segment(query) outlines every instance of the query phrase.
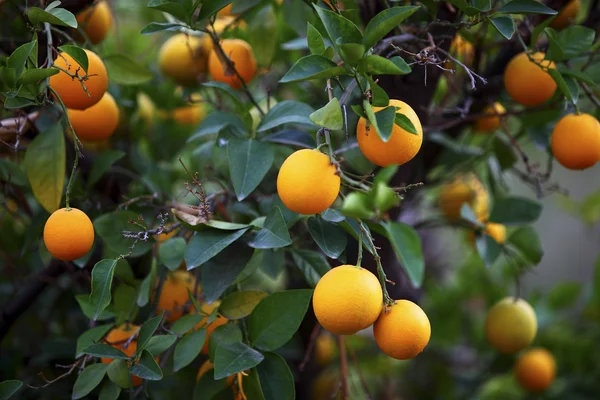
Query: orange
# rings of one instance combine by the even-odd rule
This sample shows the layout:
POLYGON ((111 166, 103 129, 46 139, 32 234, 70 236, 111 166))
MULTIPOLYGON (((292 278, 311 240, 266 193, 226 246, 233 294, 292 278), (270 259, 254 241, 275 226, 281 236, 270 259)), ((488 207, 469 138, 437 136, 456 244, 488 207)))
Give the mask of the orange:
POLYGON ((188 288, 193 294, 195 283, 195 279, 194 275, 186 271, 179 270, 169 274, 162 287, 158 301, 157 310, 157 314, 164 310, 167 321, 173 322, 183 315, 186 310, 186 304, 190 301, 188 293, 188 288))
MULTIPOLYGON (((474 54, 474 49, 473 44, 465 39, 459 34, 457 34, 452 41, 449 50, 450 54, 466 65, 470 66, 472 62, 474 54)), ((449 69, 453 69, 453 61, 449 60, 444 63, 443 67, 449 69)))
MULTIPOLYGON (((398 108, 397 114, 405 115, 413 124, 418 134, 413 134, 394 124, 391 135, 388 141, 384 142, 373 127, 367 128, 367 120, 361 117, 357 125, 356 132, 359 147, 361 151, 369 161, 378 166, 384 167, 394 164, 401 165, 411 160, 418 152, 422 144, 423 138, 423 131, 419 118, 413 109, 407 104, 399 100, 390 100, 389 106, 394 106, 398 108)), ((374 113, 384 108, 382 107, 374 107, 374 113)))
POLYGON ((515 367, 515 374, 518 381, 525 390, 532 392, 541 392, 551 385, 555 377, 556 371, 556 363, 554 357, 548 350, 541 348, 533 348, 524 353, 518 360, 515 367))
POLYGON ((277 176, 277 193, 286 207, 299 214, 316 214, 324 211, 332 205, 339 194, 341 181, 335 166, 328 156, 317 150, 303 149, 292 153, 283 163, 277 176))
MULTIPOLYGON (((254 77, 257 69, 256 60, 252 49, 248 43, 240 39, 226 39, 221 42, 221 47, 224 53, 230 60, 237 71, 245 83, 249 83, 254 77)), ((238 89, 242 87, 242 83, 234 71, 229 71, 226 62, 221 60, 221 56, 214 48, 209 57, 208 68, 212 78, 216 81, 223 82, 229 85, 234 89, 238 89)))
POLYGON ((174 109, 171 113, 171 118, 181 125, 197 125, 202 122, 206 115, 206 110, 205 106, 206 104, 203 99, 199 94, 195 93, 190 96, 192 101, 192 104, 174 109))
MULTIPOLYGON (((485 232, 491 237, 499 244, 504 244, 506 237, 506 227, 502 224, 488 222, 485 226, 485 232)), ((472 230, 469 233, 469 240, 473 245, 475 242, 475 234, 472 230)))
MULTIPOLYGON (((214 369, 214 365, 210 360, 206 360, 202 365, 199 370, 195 381, 199 381, 202 376, 206 373, 214 369)), ((228 376, 226 382, 228 386, 232 386, 234 382, 235 377, 235 373, 234 375, 228 376)))
POLYGON ((138 92, 137 97, 137 114, 141 120, 143 120, 147 125, 151 126, 153 123, 154 117, 156 113, 156 107, 154 103, 150 97, 146 93, 142 92, 138 92))
POLYGON ((596 118, 588 114, 583 113, 578 115, 574 114, 567 115, 560 119, 554 128, 551 138, 551 143, 552 151, 555 157, 560 164, 567 168, 575 170, 580 170, 588 168, 596 164, 600 159, 600 124, 596 118))
POLYGON ((319 365, 324 366, 330 363, 333 358, 335 354, 336 344, 334 339, 332 335, 325 333, 321 333, 317 338, 315 342, 315 359, 319 365))
MULTIPOLYGON (((108 333, 104 339, 104 342, 124 352, 127 356, 131 357, 135 354, 137 347, 137 340, 133 339, 129 343, 129 339, 134 335, 138 334, 140 327, 132 324, 124 324, 115 328, 114 328, 108 333), (127 346, 125 347, 126 342, 127 346)), ((132 382, 133 386, 138 386, 142 383, 142 379, 134 375, 132 377, 132 382)), ((112 358, 101 358, 101 362, 105 364, 110 364, 113 360, 112 358)))
POLYGON ((229 4, 217 12, 217 16, 220 17, 228 16, 232 15, 232 11, 231 13, 232 7, 232 3, 229 4))
MULTIPOLYGON (((159 245, 164 242, 168 240, 176 235, 179 229, 175 229, 167 233, 162 233, 154 236, 155 239, 159 245)), ((172 224, 168 224, 165 228, 169 228, 172 224)))
POLYGON ((537 331, 537 319, 534 310, 526 300, 510 297, 506 297, 494 305, 489 311, 486 317, 485 326, 485 332, 488 342, 498 351, 505 354, 513 354, 525 348, 531 344, 535 338, 537 331))
POLYGON ((431 335, 431 328, 429 320, 424 311, 416 304, 407 300, 399 300, 387 309, 382 310, 381 314, 375 323, 373 332, 375 340, 378 346, 384 353, 393 358, 401 360, 410 359, 421 353, 428 343, 431 335))
POLYGON ((228 322, 228 319, 224 317, 219 315, 214 321, 207 326, 206 325, 208 318, 213 312, 213 311, 219 307, 221 301, 216 301, 211 304, 203 303, 201 306, 201 311, 209 316, 202 319, 195 327, 195 329, 206 328, 206 339, 202 351, 203 354, 208 354, 208 347, 209 339, 212 333, 216 328, 225 324, 228 322))
POLYGON ((340 335, 351 335, 372 325, 379 316, 382 308, 383 294, 381 286, 376 276, 369 271, 360 267, 351 265, 343 265, 332 269, 322 276, 315 288, 313 296, 313 307, 317 320, 329 332, 340 335))
POLYGON ((90 251, 93 245, 94 239, 94 230, 92 222, 86 214, 80 210, 75 208, 63 208, 53 212, 46 222, 43 235, 44 242, 49 252, 58 259, 65 261, 71 261, 82 257, 90 251))
POLYGON ((183 33, 179 33, 169 38, 161 47, 159 51, 159 66, 163 74, 171 78, 179 84, 189 86, 198 83, 199 75, 207 71, 208 56, 212 48, 212 42, 209 36, 205 34, 201 36, 190 36, 183 33))
POLYGON ((112 136, 117 127, 119 120, 119 109, 117 104, 111 94, 106 92, 100 101, 92 106, 83 110, 68 109, 68 117, 79 139, 91 142, 100 142, 112 136))
POLYGON ((577 16, 580 10, 581 5, 580 0, 571 0, 562 8, 558 14, 554 19, 549 25, 550 27, 555 29, 560 30, 574 23, 577 16))
POLYGON ((491 105, 484 108, 483 111, 484 114, 492 114, 492 115, 482 117, 477 120, 475 124, 475 133, 486 133, 493 132, 501 126, 501 115, 505 113, 506 111, 502 104, 496 102, 491 105), (493 115, 495 114, 501 114, 499 115, 493 115))
POLYGON ((212 26, 209 25, 207 28, 213 31, 219 35, 223 34, 227 28, 228 31, 238 28, 243 31, 248 27, 245 21, 237 19, 237 17, 231 16, 222 16, 217 18, 212 26))
MULTIPOLYGON (((77 14, 76 19, 78 23, 78 27, 83 31, 92 44, 97 44, 103 41, 109 33, 113 23, 113 18, 107 1, 102 0, 87 8, 77 14)), ((77 32, 75 35, 78 40, 83 38, 77 32)))
POLYGON ((108 77, 106 69, 103 62, 96 54, 89 50, 85 49, 88 59, 88 69, 87 74, 75 60, 65 52, 61 52, 54 62, 54 65, 82 79, 73 78, 63 71, 50 77, 49 84, 58 94, 67 108, 81 110, 85 109, 99 102, 102 98, 108 87, 108 77), (88 92, 87 94, 82 85, 84 85, 88 92))
POLYGON ((460 176, 456 178, 451 182, 444 185, 441 190, 438 201, 440 209, 445 216, 450 219, 456 219, 460 218, 462 205, 466 202, 472 208, 478 220, 483 221, 489 217, 489 196, 485 188, 475 175, 470 174, 465 176, 460 176))
POLYGON ((555 63, 544 59, 546 54, 539 52, 530 55, 534 61, 531 61, 526 53, 522 52, 514 57, 508 64, 504 73, 504 84, 507 92, 515 102, 528 107, 540 105, 549 100, 555 93, 557 86, 555 82, 547 71, 549 69, 555 69, 555 63))

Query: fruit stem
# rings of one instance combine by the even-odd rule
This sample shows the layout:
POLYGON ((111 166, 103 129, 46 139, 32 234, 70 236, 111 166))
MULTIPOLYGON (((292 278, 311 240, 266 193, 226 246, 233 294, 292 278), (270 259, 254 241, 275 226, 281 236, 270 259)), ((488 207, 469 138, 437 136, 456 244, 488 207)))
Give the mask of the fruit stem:
POLYGON ((365 236, 373 251, 373 257, 376 263, 378 276, 383 292, 383 299, 386 306, 394 304, 394 302, 389 295, 386 285, 387 279, 386 275, 381 263, 381 258, 378 253, 375 245, 371 235, 361 219, 358 219, 359 226, 361 231, 365 236))
POLYGON ((66 120, 71 131, 73 138, 73 142, 76 155, 74 161, 72 171, 68 183, 66 191, 65 200, 65 205, 67 210, 70 210, 70 195, 72 186, 74 179, 75 174, 79 163, 79 158, 82 157, 81 150, 79 146, 83 146, 80 141, 68 117, 67 109, 62 100, 56 91, 50 86, 48 86, 49 89, 54 95, 60 104, 66 120))

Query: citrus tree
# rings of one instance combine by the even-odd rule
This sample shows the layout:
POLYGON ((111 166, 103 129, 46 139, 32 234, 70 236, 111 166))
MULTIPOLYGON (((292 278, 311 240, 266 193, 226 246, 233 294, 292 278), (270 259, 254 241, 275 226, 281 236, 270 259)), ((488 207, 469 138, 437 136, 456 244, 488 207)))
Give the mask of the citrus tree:
POLYGON ((0 98, 3 104, 0 129, 0 248, 2 257, 0 325, 0 398, 136 398, 253 399, 508 399, 593 399, 597 393, 596 342, 600 337, 600 274, 585 285, 567 283, 523 298, 520 277, 543 262, 542 242, 533 226, 543 211, 540 198, 557 197, 565 211, 592 225, 600 218, 598 192, 580 202, 569 198, 553 174, 555 167, 572 170, 573 177, 600 162, 600 42, 596 40, 600 11, 597 1, 465 0, 408 2, 263 0, 151 0, 146 4, 125 0, 5 1, 0 1, 0 98), (522 181, 530 196, 511 194, 510 178, 522 181))

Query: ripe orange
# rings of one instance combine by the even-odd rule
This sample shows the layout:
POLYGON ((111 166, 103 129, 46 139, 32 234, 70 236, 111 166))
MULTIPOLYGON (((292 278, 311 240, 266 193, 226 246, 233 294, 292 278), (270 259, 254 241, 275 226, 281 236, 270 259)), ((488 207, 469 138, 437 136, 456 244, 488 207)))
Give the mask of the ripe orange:
POLYGON ((534 309, 524 299, 516 299, 512 297, 506 297, 494 305, 488 312, 485 323, 485 332, 488 342, 498 351, 505 354, 510 354, 518 352, 531 344, 536 336, 537 330, 537 320, 534 309))
POLYGON ((550 75, 546 70, 556 68, 553 61, 544 60, 545 54, 541 52, 537 52, 531 55, 533 61, 531 61, 526 53, 522 52, 514 57, 508 64, 504 73, 504 83, 506 90, 513 100, 518 103, 528 107, 540 105, 549 100, 555 93, 557 85, 550 75))
MULTIPOLYGON (((175 236, 178 232, 178 228, 173 230, 167 233, 162 233, 154 236, 155 239, 159 245, 164 242, 175 236)), ((169 224, 165 226, 168 228, 173 224, 169 224)))
POLYGON ((195 93, 190 96, 192 101, 192 104, 174 109, 171 113, 171 118, 181 125, 197 125, 201 123, 204 119, 206 115, 206 104, 203 99, 199 94, 195 93))
POLYGON ((360 267, 351 265, 343 265, 334 268, 327 272, 319 281, 315 288, 313 298, 313 307, 317 320, 329 332, 340 335, 351 335, 372 325, 379 316, 382 308, 383 298, 383 292, 377 277, 369 271, 360 267))
MULTIPOLYGON (((505 225, 496 223, 488 222, 485 226, 485 232, 495 240, 499 244, 504 244, 506 237, 506 229, 505 225)), ((475 234, 472 230, 469 233, 469 240, 473 245, 475 242, 475 234)))
MULTIPOLYGON (((475 133, 486 133, 493 132, 501 126, 501 115, 492 115, 490 116, 485 116, 478 119, 475 124, 475 133)), ((491 105, 483 109, 483 113, 488 114, 504 114, 506 111, 502 104, 496 102, 491 105)))
MULTIPOLYGON (((473 60, 474 52, 474 48, 472 43, 465 39, 459 34, 457 34, 452 41, 449 50, 450 54, 457 59, 465 64, 465 65, 470 66, 473 60)), ((454 62, 450 60, 444 63, 443 67, 449 69, 453 68, 453 64, 454 62)))
POLYGON ((441 190, 438 201, 440 209, 445 216, 450 219, 459 219, 462 205, 466 202, 472 208, 478 220, 483 221, 489 217, 489 196, 485 188, 475 175, 470 174, 465 176, 460 176, 456 178, 451 182, 444 185, 441 190))
POLYGON ((79 139, 91 142, 100 142, 112 136, 118 125, 119 119, 119 109, 117 104, 111 94, 106 92, 100 101, 94 105, 84 110, 80 110, 68 109, 68 117, 79 139))
POLYGON ((567 115, 560 119, 554 128, 551 138, 551 145, 553 153, 558 162, 567 168, 575 170, 580 170, 588 168, 596 164, 600 159, 600 124, 596 118, 591 115, 583 113, 578 115, 574 114, 567 115))
MULTIPOLYGON (((202 365, 198 371, 197 378, 196 376, 196 381, 199 381, 202 376, 206 373, 213 370, 214 369, 214 365, 210 360, 206 360, 202 365)), ((234 382, 235 377, 235 373, 234 375, 228 376, 226 382, 228 386, 232 386, 234 382)))
MULTIPOLYGON (((228 322, 228 319, 224 317, 219 315, 214 321, 207 326, 206 325, 208 321, 208 316, 202 319, 195 327, 195 329, 206 328, 206 339, 202 351, 203 354, 208 354, 208 347, 209 339, 212 333, 216 328, 225 324, 228 322)), ((219 307, 221 301, 216 301, 211 304, 204 303, 201 305, 201 309, 204 314, 211 315, 213 311, 219 307)))
POLYGON ((329 157, 317 150, 305 149, 295 152, 288 157, 281 166, 277 179, 277 193, 286 207, 299 214, 315 214, 324 211, 333 204, 339 193, 341 181, 335 166, 331 162, 329 157))
MULTIPOLYGON (((240 39, 226 39, 221 42, 221 47, 224 53, 231 61, 233 65, 245 83, 249 83, 254 78, 257 69, 256 60, 252 49, 248 43, 240 39)), ((235 89, 241 88, 242 84, 234 71, 230 71, 224 60, 222 61, 220 56, 214 48, 209 57, 208 68, 212 78, 216 81, 223 82, 235 89)))
POLYGON ((556 371, 556 363, 554 357, 548 350, 541 348, 534 348, 529 350, 518 359, 515 368, 515 374, 522 387, 528 391, 533 392, 541 392, 551 385, 555 377, 556 371))
POLYGON ((565 5, 554 19, 549 25, 550 27, 555 29, 560 30, 574 23, 577 16, 580 10, 581 5, 580 0, 572 0, 565 5))
POLYGON ((195 283, 195 279, 194 275, 186 271, 178 270, 169 274, 166 280, 164 281, 158 301, 156 312, 165 311, 166 321, 173 322, 183 315, 185 310, 186 312, 189 307, 184 306, 189 302, 188 288, 193 294, 195 283))
MULTIPOLYGON (((387 142, 383 141, 373 127, 367 128, 367 120, 361 117, 357 125, 356 132, 359 147, 362 153, 374 164, 383 167, 394 164, 401 165, 411 160, 418 152, 422 144, 423 138, 423 131, 419 118, 413 109, 407 104, 399 100, 390 100, 389 106, 393 106, 398 107, 397 114, 403 114, 412 122, 418 134, 413 134, 396 125, 393 126, 392 134, 387 142)), ((375 113, 384 107, 374 107, 375 113)))
POLYGON ((232 7, 232 3, 229 4, 217 12, 217 16, 220 17, 228 16, 232 15, 232 11, 231 13, 232 7))
MULTIPOLYGON (((76 19, 79 27, 93 44, 97 44, 103 41, 108 34, 113 24, 113 20, 109 5, 105 0, 102 0, 83 10, 76 15, 76 19)), ((77 39, 83 41, 80 34, 76 33, 75 35, 77 39)))
POLYGON ((86 214, 80 210, 75 208, 63 208, 54 212, 45 223, 43 236, 45 245, 50 253, 58 259, 65 261, 71 261, 84 256, 91 250, 94 240, 94 230, 92 222, 86 214))
POLYGON ((229 15, 227 16, 221 16, 217 18, 212 26, 207 26, 207 29, 212 30, 219 35, 223 34, 227 28, 229 32, 238 28, 242 31, 246 31, 247 25, 245 21, 237 18, 234 16, 229 15))
POLYGON ((85 49, 88 59, 88 69, 87 74, 75 60, 65 52, 61 52, 54 62, 54 65, 82 79, 81 83, 79 79, 73 78, 63 71, 50 77, 49 81, 50 85, 58 94, 67 108, 81 110, 85 109, 99 102, 102 98, 108 87, 108 77, 106 69, 103 62, 96 54, 89 50, 85 49), (87 89, 89 96, 85 91, 82 85, 87 89))
POLYGON ((424 311, 416 304, 407 300, 397 300, 388 310, 384 309, 374 325, 374 337, 377 344, 382 351, 389 356, 396 359, 403 360, 412 358, 421 353, 428 343, 431 335, 431 328, 429 320, 424 311))
MULTIPOLYGON (((135 354, 137 347, 137 340, 133 339, 129 343, 129 339, 134 335, 138 334, 140 327, 132 324, 124 324, 115 328, 114 328, 108 333, 104 339, 104 342, 124 352, 127 356, 131 357, 135 354)), ((132 382, 133 386, 138 386, 142 383, 142 379, 140 377, 133 375, 132 378, 132 382)), ((111 358, 101 358, 101 363, 108 364, 114 360, 111 358)))
POLYGON ((330 363, 333 358, 335 354, 336 344, 333 336, 327 333, 321 333, 317 338, 315 342, 315 359, 319 365, 324 366, 330 363))
POLYGON ((169 38, 161 47, 159 51, 159 66, 163 74, 171 78, 179 84, 189 86, 197 83, 200 74, 206 72, 207 68, 208 56, 212 48, 212 42, 209 36, 205 34, 201 36, 190 36, 183 33, 179 33, 169 38))

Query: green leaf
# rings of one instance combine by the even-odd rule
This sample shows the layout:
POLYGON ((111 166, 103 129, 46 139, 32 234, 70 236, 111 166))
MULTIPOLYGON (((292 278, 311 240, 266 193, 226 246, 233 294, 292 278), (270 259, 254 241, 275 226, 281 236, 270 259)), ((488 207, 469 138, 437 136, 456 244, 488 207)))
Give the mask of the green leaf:
MULTIPOLYGON (((227 384, 227 379, 215 380, 213 373, 205 373, 195 384, 192 400, 230 400, 232 389, 227 384)), ((248 397, 248 394, 246 387, 246 379, 244 379, 244 391, 248 397)))
POLYGON ((81 334, 77 340, 75 358, 79 358, 84 354, 83 351, 93 344, 99 341, 111 330, 114 325, 112 324, 107 324, 101 325, 88 330, 81 334))
POLYGON ((156 356, 164 352, 176 342, 178 336, 172 335, 156 335, 151 337, 146 346, 145 349, 149 352, 154 356, 156 356))
POLYGON ((225 291, 236 279, 244 269, 252 257, 252 250, 245 244, 239 242, 233 244, 227 251, 221 253, 202 266, 201 273, 201 277, 203 288, 203 293, 207 302, 211 303, 219 298, 225 291))
POLYGON ((292 252, 292 257, 296 266, 300 269, 308 285, 314 288, 322 276, 330 270, 331 268, 326 259, 319 253, 311 250, 303 249, 294 249, 292 252))
POLYGON ((210 17, 216 14, 220 10, 228 5, 232 3, 232 0, 204 0, 202 3, 202 7, 199 14, 198 19, 199 20, 210 17))
POLYGON ((169 330, 171 332, 178 335, 181 335, 188 332, 204 319, 207 316, 200 314, 188 314, 190 315, 185 315, 180 318, 173 324, 169 330))
POLYGON ((209 359, 214 363, 216 351, 217 347, 227 344, 234 343, 242 341, 242 332, 236 324, 226 324, 218 327, 214 330, 210 336, 208 341, 209 355, 209 359))
POLYGON ((81 373, 80 373, 73 387, 72 399, 79 399, 88 395, 92 390, 98 386, 104 377, 108 366, 107 364, 99 363, 88 365, 81 373))
POLYGON ((206 226, 217 229, 222 230, 238 230, 246 228, 247 228, 251 225, 245 224, 233 223, 225 221, 212 220, 207 223, 206 222, 206 226))
POLYGON ((404 75, 412 72, 410 67, 400 56, 396 56, 389 59, 376 55, 368 55, 360 63, 359 69, 367 74, 376 75, 404 75))
POLYGON ((276 349, 287 343, 298 329, 303 319, 308 307, 313 291, 306 289, 288 290, 281 292, 274 293, 261 300, 248 319, 248 333, 249 339, 252 345, 262 350, 271 351, 276 349))
POLYGON ((377 133, 384 142, 386 142, 390 139, 395 122, 396 109, 394 106, 390 106, 374 113, 377 122, 375 126, 377 129, 377 133))
POLYGON ((312 107, 304 103, 291 100, 287 100, 276 104, 267 114, 263 119, 257 128, 257 132, 263 132, 285 124, 305 124, 310 126, 314 126, 309 117, 309 116, 313 111, 312 107))
POLYGON ((152 80, 153 76, 151 72, 145 67, 127 55, 121 54, 113 54, 102 57, 107 70, 109 78, 112 82, 122 85, 139 85, 152 80))
POLYGON ((328 209, 321 213, 321 217, 326 221, 334 223, 338 223, 344 221, 345 218, 339 211, 329 208, 328 209))
POLYGON ((174 271, 182 264, 184 256, 185 249, 187 244, 184 238, 180 237, 174 237, 160 244, 158 251, 159 259, 162 264, 166 266, 169 270, 174 271))
POLYGON ((410 226, 403 223, 390 222, 382 224, 385 229, 393 249, 397 258, 404 268, 414 287, 418 288, 423 284, 424 270, 424 262, 420 238, 416 231, 410 226))
POLYGON ((38 134, 31 142, 28 146, 24 159, 24 165, 33 194, 39 203, 50 213, 56 211, 59 207, 61 202, 65 178, 66 158, 66 152, 63 131, 59 123, 51 125, 47 130, 38 134))
POLYGON ((420 8, 417 6, 404 6, 402 7, 393 7, 385 9, 377 14, 375 17, 370 20, 365 29, 362 42, 365 46, 368 49, 372 47, 403 21, 409 17, 420 8))
POLYGON ((227 151, 231 178, 238 202, 241 201, 254 191, 261 182, 271 167, 274 159, 274 154, 271 146, 266 143, 251 139, 249 140, 233 139, 228 142, 227 151))
POLYGON ((334 97, 331 101, 330 101, 323 107, 319 109, 312 113, 309 117, 311 121, 318 125, 328 129, 334 130, 338 130, 343 128, 343 117, 340 105, 338 99, 334 97))
POLYGON ((202 265, 238 239, 246 232, 248 228, 229 233, 228 231, 221 231, 213 229, 207 229, 199 232, 191 239, 186 248, 184 257, 187 265, 187 269, 189 270, 202 265))
POLYGON ((253 240, 249 242, 249 246, 260 249, 268 249, 284 247, 292 244, 288 229, 280 209, 274 206, 267 216, 263 228, 258 232, 253 240))
MULTIPOLYGON (((90 304, 89 300, 90 296, 86 294, 75 295, 75 298, 79 305, 83 313, 87 318, 92 319, 95 311, 95 308, 90 304)), ((105 310, 98 316, 97 321, 110 319, 115 317, 115 313, 105 310)))
POLYGON ((27 11, 27 15, 32 24, 36 25, 42 23, 46 22, 55 25, 64 26, 73 28, 77 28, 78 25, 75 17, 72 13, 65 9, 61 8, 54 8, 49 11, 45 11, 37 7, 30 7, 27 11))
POLYGON ((157 316, 146 321, 141 327, 139 331, 137 342, 136 357, 143 351, 156 330, 159 326, 163 318, 163 312, 157 316))
POLYGON ((308 47, 311 53, 319 55, 325 51, 325 45, 322 36, 318 30, 309 22, 307 22, 307 39, 308 47))
POLYGON ((595 37, 595 30, 581 26, 571 26, 559 32, 549 27, 545 29, 550 45, 546 57, 551 60, 558 61, 568 60, 588 52, 593 44, 595 37))
POLYGON ((270 4, 261 8, 256 12, 252 13, 251 17, 246 20, 248 20, 247 29, 248 41, 253 51, 258 64, 262 66, 270 66, 278 48, 278 27, 276 15, 273 6, 270 4))
MULTIPOLYGON (((389 97, 384 89, 379 86, 371 77, 367 77, 367 81, 369 82, 369 87, 371 91, 372 97, 372 105, 378 107, 387 107, 389 104, 389 97)), ((362 111, 361 107, 360 109, 361 113, 362 111)))
POLYGON ((113 312, 116 314, 116 324, 120 324, 126 321, 132 312, 137 296, 137 289, 123 282, 120 282, 117 286, 113 294, 112 305, 113 312))
POLYGON ((156 362, 153 355, 146 350, 143 350, 142 354, 138 363, 129 368, 130 373, 139 377, 143 379, 150 380, 161 380, 163 376, 161 369, 156 362))
POLYGON ((354 67, 363 57, 366 51, 365 47, 361 44, 353 43, 343 43, 338 45, 338 49, 340 56, 346 65, 354 67))
POLYGON ((535 230, 530 226, 526 226, 518 229, 512 233, 508 239, 508 243, 512 244, 524 256, 526 260, 535 265, 540 263, 544 253, 539 236, 535 230))
POLYGON ((214 89, 218 93, 223 94, 233 102, 236 108, 241 111, 245 111, 246 107, 244 103, 240 98, 239 93, 234 90, 227 83, 213 81, 209 81, 202 84, 202 88, 203 87, 214 89))
POLYGON ((88 176, 87 183, 88 188, 91 188, 95 183, 99 181, 102 176, 110 169, 113 164, 125 156, 126 152, 119 150, 106 150, 95 156, 88 176))
POLYGON ((486 234, 481 234, 476 237, 476 248, 484 263, 488 268, 492 266, 497 259, 501 253, 501 248, 495 239, 486 234))
POLYGON ((206 329, 202 328, 197 330, 192 331, 184 336, 175 347, 173 361, 173 368, 174 372, 178 371, 190 364, 200 353, 206 340, 206 329))
POLYGON ((531 14, 554 15, 558 12, 554 10, 539 2, 535 0, 514 0, 509 2, 499 9, 497 13, 514 14, 531 14))
POLYGON ((215 352, 214 373, 214 379, 221 379, 254 367, 260 363, 265 357, 259 352, 240 342, 235 342, 228 344, 223 344, 218 346, 215 352))
POLYGON ((59 50, 66 53, 72 57, 81 67, 87 75, 88 69, 88 64, 89 62, 87 54, 84 49, 78 46, 74 45, 64 45, 59 47, 59 50))
MULTIPOLYGON (((156 0, 150 0, 147 6, 148 7, 156 10, 165 12, 172 15, 178 19, 184 21, 188 20, 188 17, 182 4, 180 1, 156 0)), ((205 17, 199 17, 200 19, 205 17)), ((231 2, 231 0, 228 1, 231 2)))
POLYGON ((225 317, 230 320, 235 320, 243 318, 251 314, 252 311, 261 300, 268 295, 267 293, 258 291, 238 291, 230 294, 224 298, 219 308, 219 312, 225 317))
POLYGON ((264 359, 256 368, 260 380, 260 384, 265 400, 294 400, 296 395, 293 376, 285 360, 279 355, 275 353, 267 352, 262 355, 264 355, 264 359))
POLYGON ((571 77, 567 76, 565 78, 564 76, 562 77, 568 89, 569 94, 571 95, 571 99, 570 99, 573 104, 577 104, 579 96, 579 85, 575 79, 571 77))
POLYGON ((409 133, 417 135, 418 133, 416 129, 416 128, 412 122, 406 115, 399 113, 398 112, 395 116, 395 124, 409 133))
POLYGON ((265 141, 289 145, 296 146, 303 148, 316 148, 316 143, 313 136, 305 132, 297 130, 290 129, 277 132, 266 136, 261 139, 265 141))
POLYGON ((83 352, 85 354, 96 357, 107 358, 120 359, 127 360, 131 358, 120 350, 110 345, 102 343, 96 343, 98 344, 93 344, 86 348, 83 352))
POLYGON ((279 81, 281 83, 285 83, 296 82, 313 79, 323 79, 341 75, 348 75, 344 66, 339 66, 328 58, 320 55, 312 54, 298 60, 279 81))
POLYGON ((144 307, 149 302, 149 298, 151 293, 154 289, 154 284, 156 277, 156 263, 155 258, 151 265, 150 273, 144 278, 141 284, 137 300, 137 306, 144 307))
POLYGON ((141 34, 144 35, 150 34, 163 31, 178 31, 185 26, 178 23, 162 22, 164 23, 158 22, 151 22, 142 29, 141 34))
POLYGON ((31 69, 25 71, 17 80, 17 84, 21 85, 36 84, 40 81, 45 79, 60 72, 58 69, 53 68, 49 68, 39 69, 35 68, 31 69))
POLYGON ((23 382, 16 380, 7 380, 0 383, 0 400, 6 400, 13 396, 22 386, 23 382))
POLYGON ((16 48, 12 53, 6 60, 6 67, 14 69, 16 74, 16 78, 18 78, 22 75, 25 70, 27 61, 31 53, 36 46, 36 42, 35 40, 24 44, 16 48))
MULTIPOLYGON (((356 219, 352 218, 346 218, 345 221, 341 222, 339 225, 343 228, 350 234, 358 241, 361 234, 360 226, 356 219)), ((372 246, 366 240, 363 233, 363 246, 370 254, 374 254, 374 250, 372 246)), ((370 230, 367 225, 365 227, 370 235, 370 230)), ((359 193, 362 194, 364 193, 359 193)))
POLYGON ((102 386, 99 395, 99 400, 117 400, 121 393, 121 389, 118 385, 108 379, 102 386))
POLYGON ((337 259, 345 249, 347 244, 347 238, 344 231, 336 225, 328 222, 320 218, 312 217, 307 220, 309 232, 321 250, 330 258, 337 259))
MULTIPOLYGON (((0 90, 10 91, 14 92, 16 91, 17 77, 16 70, 15 68, 11 68, 4 66, 0 66, 0 82, 4 86, 0 85, 0 90)), ((7 102, 10 98, 6 99, 7 102)), ((8 108, 5 104, 5 108, 8 108)))
POLYGON ((94 314, 92 319, 96 321, 100 313, 111 303, 111 289, 114 272, 117 262, 115 259, 103 259, 94 265, 91 276, 91 293, 89 299, 90 303, 94 309, 94 314))
POLYGON ((397 173, 399 166, 397 165, 391 165, 380 169, 376 174, 373 180, 373 184, 376 184, 380 182, 383 183, 388 184, 395 175, 397 173))
POLYGON ((115 359, 110 362, 107 370, 107 374, 111 382, 113 382, 121 388, 130 388, 132 384, 127 361, 123 359, 115 359))
POLYGON ((539 217, 543 208, 539 202, 526 198, 513 196, 499 199, 496 200, 490 217, 490 221, 507 225, 534 223, 539 217))
POLYGON ((362 35, 356 25, 350 20, 337 13, 330 11, 313 4, 314 7, 326 30, 328 35, 335 47, 339 47, 340 44, 353 43, 357 44, 362 43, 362 35))
POLYGON ((500 17, 490 18, 490 21, 499 33, 507 39, 510 40, 515 32, 515 25, 512 16, 498 16, 500 17))
POLYGON ((17 96, 16 97, 8 98, 5 101, 3 105, 5 109, 20 109, 31 106, 38 105, 38 103, 29 99, 23 97, 17 96))
MULTIPOLYGON (((142 228, 129 222, 137 219, 139 215, 131 211, 118 211, 111 213, 105 214, 98 217, 93 221, 94 228, 96 232, 104 242, 104 244, 114 252, 118 254, 128 254, 135 239, 123 237, 122 232, 126 231, 141 232, 142 228)), ((138 241, 131 254, 132 257, 138 257, 144 254, 151 249, 152 245, 151 241, 138 241)))
POLYGON ((581 284, 574 282, 565 282, 557 285, 553 288, 548 295, 547 302, 548 306, 551 310, 556 311, 570 307, 576 303, 582 292, 582 288, 581 284))

